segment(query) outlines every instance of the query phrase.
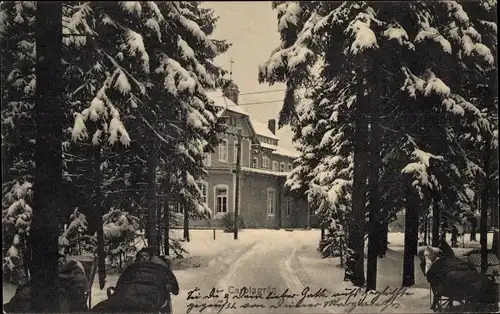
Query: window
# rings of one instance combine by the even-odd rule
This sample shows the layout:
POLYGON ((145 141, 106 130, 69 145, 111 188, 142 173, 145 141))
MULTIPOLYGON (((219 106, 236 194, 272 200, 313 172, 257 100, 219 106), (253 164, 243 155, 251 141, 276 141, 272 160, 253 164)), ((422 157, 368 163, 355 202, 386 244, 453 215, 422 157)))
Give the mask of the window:
POLYGON ((227 154, 228 147, 228 143, 227 139, 223 139, 221 143, 219 143, 219 161, 226 162, 227 162, 228 157, 227 154))
POLYGON ((291 215, 291 199, 290 197, 286 197, 285 200, 286 211, 286 215, 291 215))
POLYGON ((206 204, 208 203, 207 194, 208 187, 208 183, 204 181, 201 182, 200 181, 198 185, 201 193, 201 197, 202 201, 206 204))
POLYGON ((216 213, 227 213, 228 209, 228 186, 224 185, 220 185, 215 187, 215 193, 214 191, 215 197, 215 209, 216 213))
POLYGON ((236 126, 236 117, 230 116, 229 119, 229 125, 234 126, 236 126))
POLYGON ((281 172, 285 172, 285 163, 281 162, 283 163, 280 163, 280 167, 279 171, 281 172))
POLYGON ((290 172, 291 172, 293 168, 292 169, 292 164, 287 164, 287 171, 290 172))
POLYGON ((263 169, 269 169, 269 158, 265 156, 264 156, 262 160, 262 165, 263 169))
POLYGON ((203 161, 203 164, 206 166, 211 166, 211 153, 205 153, 203 161))
POLYGON ((272 171, 276 171, 277 173, 278 169, 278 163, 277 161, 273 161, 272 164, 272 171))
POLYGON ((179 202, 174 202, 173 204, 172 202, 173 212, 176 214, 183 214, 184 212, 184 206, 179 202))
POLYGON ((276 200, 276 193, 274 189, 270 188, 268 188, 267 191, 267 212, 268 216, 273 216, 275 212, 276 200))
POLYGON ((258 157, 253 157, 252 162, 252 168, 258 168, 258 157))

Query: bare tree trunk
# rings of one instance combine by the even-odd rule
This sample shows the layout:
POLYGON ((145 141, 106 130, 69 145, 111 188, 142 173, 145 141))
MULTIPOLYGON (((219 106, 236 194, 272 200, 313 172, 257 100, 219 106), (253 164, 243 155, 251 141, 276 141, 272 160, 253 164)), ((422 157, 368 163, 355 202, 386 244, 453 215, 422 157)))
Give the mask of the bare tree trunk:
POLYGON ((499 209, 498 198, 499 196, 497 190, 498 192, 498 181, 495 183, 497 188, 493 189, 495 192, 493 203, 491 210, 491 217, 494 230, 493 235, 492 248, 492 252, 494 252, 498 257, 499 251, 499 214, 499 209))
POLYGON ((162 250, 162 234, 163 227, 162 210, 163 209, 162 202, 163 197, 162 199, 158 194, 157 196, 157 239, 158 253, 161 254, 162 250))
POLYGON ((388 247, 388 238, 389 228, 388 217, 384 215, 384 218, 381 224, 381 228, 380 237, 381 239, 379 257, 381 258, 386 256, 386 254, 388 247))
POLYGON ((354 170, 353 185, 352 202, 353 206, 351 223, 349 227, 349 237, 348 241, 346 277, 356 286, 362 287, 365 283, 364 268, 364 247, 366 193, 366 185, 367 173, 366 169, 367 151, 368 124, 365 118, 367 102, 365 94, 364 77, 364 61, 360 58, 361 64, 357 64, 357 100, 355 118, 354 153, 354 170))
POLYGON ((374 89, 371 101, 372 106, 371 110, 370 151, 369 195, 370 199, 369 216, 368 245, 367 268, 367 278, 366 287, 367 291, 376 290, 377 274, 377 267, 378 257, 380 253, 381 224, 380 219, 380 206, 379 177, 379 173, 382 162, 380 154, 380 144, 382 132, 380 125, 380 103, 381 95, 380 91, 379 80, 375 79, 373 83, 374 89))
POLYGON ((187 206, 184 206, 184 216, 183 233, 183 237, 185 241, 190 242, 189 225, 189 212, 187 206))
POLYGON ((403 274, 403 278, 402 287, 408 287, 415 284, 415 278, 414 259, 417 253, 418 241, 419 206, 420 202, 414 191, 410 190, 407 197, 405 217, 405 226, 404 249, 403 274))
POLYGON ((451 246, 454 248, 458 247, 458 230, 454 227, 453 226, 452 233, 451 242, 451 246))
POLYGON ((483 169, 486 175, 484 180, 484 184, 481 195, 480 223, 480 234, 481 256, 481 272, 486 273, 487 269, 487 238, 488 228, 487 223, 489 198, 490 180, 490 168, 491 146, 491 139, 489 135, 485 139, 485 147, 483 153, 483 169))
POLYGON ((156 171, 158 162, 157 147, 155 139, 151 138, 150 143, 150 152, 148 160, 148 214, 147 225, 148 233, 147 231, 148 246, 158 251, 157 222, 157 198, 156 196, 157 192, 156 171))
POLYGON ((439 201, 435 199, 434 202, 432 210, 433 211, 432 218, 432 244, 431 242, 432 247, 439 247, 440 239, 440 206, 439 201))
POLYGON ((424 226, 424 245, 427 245, 428 244, 427 239, 428 241, 428 219, 429 218, 425 217, 424 226))
POLYGON ((477 218, 475 216, 470 219, 471 226, 470 241, 477 241, 477 218))
POLYGON ((62 149, 64 112, 62 97, 62 71, 61 66, 62 24, 62 2, 38 2, 36 12, 36 79, 35 118, 36 123, 35 182, 34 188, 35 192, 33 218, 30 229, 31 271, 32 279, 31 298, 32 312, 60 312, 59 305, 59 293, 57 288, 58 268, 58 250, 59 220, 63 206, 61 199, 60 189, 62 182, 62 149))
POLYGON ((170 245, 169 241, 170 237, 169 233, 170 229, 170 207, 169 209, 170 200, 167 195, 166 197, 165 195, 164 208, 164 247, 165 255, 169 257, 170 251, 170 245))
POLYGON ((97 238, 98 268, 98 272, 100 288, 102 289, 104 288, 106 275, 105 258, 104 233, 103 232, 103 217, 104 213, 102 193, 101 189, 102 187, 102 174, 100 166, 101 166, 101 150, 100 146, 94 146, 94 162, 95 194, 95 209, 97 213, 97 238))

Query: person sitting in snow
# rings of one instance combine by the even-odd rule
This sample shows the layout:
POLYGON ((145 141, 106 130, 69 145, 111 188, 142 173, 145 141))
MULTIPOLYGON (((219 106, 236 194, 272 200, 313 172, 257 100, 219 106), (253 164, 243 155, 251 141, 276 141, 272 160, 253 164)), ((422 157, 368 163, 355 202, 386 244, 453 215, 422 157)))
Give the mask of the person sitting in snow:
POLYGON ((101 302, 92 308, 92 312, 159 312, 164 312, 168 309, 170 294, 178 295, 179 291, 179 286, 175 276, 168 266, 165 260, 158 256, 153 248, 144 248, 137 253, 135 261, 127 267, 120 277, 114 289, 113 294, 108 288, 108 299, 101 302))

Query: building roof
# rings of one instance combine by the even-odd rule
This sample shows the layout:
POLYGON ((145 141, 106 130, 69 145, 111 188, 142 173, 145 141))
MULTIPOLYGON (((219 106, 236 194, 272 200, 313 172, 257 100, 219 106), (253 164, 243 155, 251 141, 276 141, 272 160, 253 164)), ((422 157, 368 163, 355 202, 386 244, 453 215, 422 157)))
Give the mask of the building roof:
POLYGON ((260 143, 260 146, 271 150, 273 151, 272 153, 276 155, 279 155, 289 157, 296 158, 300 157, 300 153, 291 151, 283 147, 269 144, 265 143, 260 143))
POLYGON ((222 115, 225 110, 227 110, 240 114, 247 116, 249 116, 247 112, 240 106, 236 104, 231 100, 223 95, 222 91, 218 90, 218 91, 206 92, 207 97, 213 100, 215 106, 221 108, 221 110, 217 113, 219 116, 222 115))
POLYGON ((297 152, 294 152, 283 147, 279 146, 278 146, 276 150, 273 153, 273 154, 290 157, 296 158, 300 157, 300 153, 296 151, 297 152))
POLYGON ((279 137, 278 137, 274 134, 269 129, 267 125, 261 122, 254 119, 251 119, 251 121, 253 125, 257 135, 264 136, 272 139, 279 140, 279 137))
MULTIPOLYGON (((231 100, 223 95, 222 90, 215 90, 217 91, 206 92, 207 97, 213 100, 215 106, 221 109, 216 115, 221 116, 226 110, 240 114, 248 117, 251 125, 257 135, 262 136, 273 139, 279 141, 281 138, 271 132, 266 124, 259 121, 251 118, 247 112, 240 106, 236 104, 231 100)), ((264 143, 260 143, 261 146, 269 149, 273 150, 273 154, 295 158, 297 158, 301 155, 297 152, 294 152, 281 146, 277 146, 264 143)))

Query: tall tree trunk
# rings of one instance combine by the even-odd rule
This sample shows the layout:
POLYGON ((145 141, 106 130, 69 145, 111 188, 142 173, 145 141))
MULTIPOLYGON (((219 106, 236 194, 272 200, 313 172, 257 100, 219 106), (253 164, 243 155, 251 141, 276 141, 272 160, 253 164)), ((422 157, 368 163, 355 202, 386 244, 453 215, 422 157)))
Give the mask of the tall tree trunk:
MULTIPOLYGON (((493 237, 491 250, 498 256, 499 252, 499 201, 499 195, 498 191, 499 187, 499 182, 497 178, 492 178, 490 187, 492 195, 491 196, 491 211, 490 215, 491 219, 491 223, 493 228, 493 237)), ((493 169, 497 168, 496 171, 498 171, 498 150, 493 150, 493 156, 491 157, 492 171, 493 174, 493 169)))
POLYGON ((185 241, 190 242, 189 225, 189 212, 188 208, 185 203, 184 208, 184 212, 183 219, 184 217, 183 226, 183 237, 185 241))
POLYGON ((454 248, 458 247, 458 231, 456 227, 453 227, 452 232, 451 242, 451 246, 454 248))
POLYGON ((307 225, 306 227, 308 230, 311 229, 311 213, 312 209, 310 204, 309 203, 307 210, 308 210, 307 217, 307 225))
POLYGON ((420 201, 415 192, 409 188, 406 201, 405 222, 404 249, 403 272, 403 278, 402 287, 408 287, 415 284, 415 278, 414 259, 417 253, 418 241, 418 229, 419 217, 420 201))
POLYGON ((94 176, 95 180, 94 184, 95 192, 94 206, 97 213, 97 226, 96 233, 97 231, 98 270, 99 284, 101 289, 103 289, 105 284, 106 271, 105 266, 105 253, 104 242, 103 223, 104 207, 103 209, 102 184, 101 161, 101 149, 98 145, 94 147, 94 176))
POLYGON ((429 218, 425 217, 424 224, 424 237, 423 244, 426 245, 428 244, 428 219, 429 218))
POLYGON ((477 218, 478 217, 474 216, 470 219, 471 226, 470 237, 470 241, 477 241, 477 218))
POLYGON ((361 63, 357 67, 357 100, 355 118, 354 145, 354 170, 353 183, 352 204, 353 206, 351 223, 349 227, 349 237, 348 241, 346 277, 356 286, 362 287, 365 283, 364 268, 364 252, 365 214, 367 170, 366 172, 367 148, 368 124, 366 120, 366 103, 365 88, 363 80, 365 76, 364 66, 363 61, 360 56, 361 63))
MULTIPOLYGON (((169 207, 170 201, 169 194, 165 194, 164 207, 164 247, 165 255, 168 256, 170 255, 170 241, 169 243, 170 237, 170 233, 169 235, 170 227, 170 205, 169 207)), ((168 191, 167 189, 168 193, 170 193, 169 189, 168 191)))
POLYGON ((486 136, 485 141, 485 146, 483 150, 483 170, 486 174, 482 191, 481 196, 480 221, 480 235, 481 257, 481 270, 484 274, 487 270, 487 249, 488 251, 487 241, 488 225, 487 225, 489 197, 490 181, 490 168, 491 146, 491 140, 490 136, 486 136))
MULTIPOLYGON (((148 229, 148 246, 158 251, 157 234, 157 196, 156 172, 158 161, 158 154, 156 142, 156 138, 152 138, 150 142, 150 154, 148 160, 148 221, 147 225, 148 229)), ((156 135, 152 135, 153 137, 156 135)))
POLYGON ((157 239, 158 251, 160 255, 162 251, 162 240, 163 220, 164 222, 162 215, 163 215, 162 208, 163 210, 162 202, 163 198, 159 195, 157 195, 157 239))
POLYGON ((440 205, 438 200, 434 198, 434 203, 432 209, 432 244, 431 242, 432 247, 439 247, 440 241, 440 205))
POLYGON ((493 198, 493 203, 491 209, 491 218, 494 230, 493 235, 492 248, 492 252, 494 252, 498 257, 499 251, 499 218, 499 208, 498 199, 499 195, 497 191, 498 191, 498 181, 495 182, 496 187, 492 190, 495 191, 493 198))
POLYGON ((388 247, 388 240, 389 226, 387 214, 385 214, 383 220, 382 218, 381 226, 380 239, 381 237, 379 256, 381 258, 386 256, 386 254, 388 247))
POLYGON ((371 99, 372 109, 371 107, 370 140, 370 161, 369 184, 369 201, 370 199, 369 216, 368 245, 367 268, 367 291, 376 290, 377 274, 377 267, 378 257, 380 253, 381 224, 380 217, 380 206, 379 177, 379 173, 382 162, 380 154, 380 144, 382 132, 380 125, 380 102, 381 96, 379 83, 379 79, 375 79, 373 83, 374 89, 371 99))
POLYGON ((64 112, 62 97, 62 71, 61 66, 62 24, 62 2, 38 2, 36 12, 36 87, 35 110, 36 132, 36 146, 35 159, 36 167, 34 188, 35 192, 33 218, 30 229, 31 263, 32 286, 31 290, 32 312, 60 312, 57 280, 58 276, 58 252, 59 218, 62 214, 61 210, 63 206, 59 192, 62 182, 62 148, 64 112))

